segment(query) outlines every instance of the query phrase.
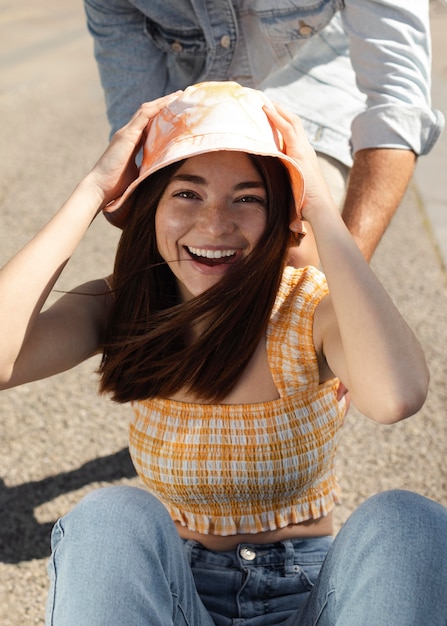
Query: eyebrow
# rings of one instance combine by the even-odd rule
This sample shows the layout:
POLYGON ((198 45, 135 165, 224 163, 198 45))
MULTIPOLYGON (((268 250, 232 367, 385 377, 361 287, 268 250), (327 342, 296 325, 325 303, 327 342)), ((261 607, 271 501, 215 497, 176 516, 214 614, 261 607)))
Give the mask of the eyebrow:
MULTIPOLYGON (((180 174, 173 175, 171 182, 177 181, 184 182, 189 182, 205 186, 208 185, 208 181, 201 176, 192 174, 180 174)), ((262 180, 258 180, 254 181, 244 181, 237 184, 234 188, 236 190, 251 189, 256 188, 265 189, 265 186, 262 180)))

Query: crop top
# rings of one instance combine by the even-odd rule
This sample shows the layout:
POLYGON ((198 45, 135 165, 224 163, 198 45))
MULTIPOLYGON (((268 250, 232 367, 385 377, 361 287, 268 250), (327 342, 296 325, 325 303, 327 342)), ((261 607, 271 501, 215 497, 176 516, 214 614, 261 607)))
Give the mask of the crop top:
POLYGON ((129 430, 129 448, 136 470, 148 488, 167 508, 173 519, 191 530, 206 534, 227 535, 263 532, 327 515, 339 500, 339 488, 335 474, 334 461, 339 431, 343 423, 346 408, 344 400, 337 401, 338 378, 319 384, 319 370, 313 340, 313 319, 316 306, 328 290, 323 274, 311 267, 299 270, 286 267, 267 329, 267 351, 271 372, 280 397, 273 401, 251 404, 204 404, 176 401, 159 398, 133 402, 133 416, 129 430))

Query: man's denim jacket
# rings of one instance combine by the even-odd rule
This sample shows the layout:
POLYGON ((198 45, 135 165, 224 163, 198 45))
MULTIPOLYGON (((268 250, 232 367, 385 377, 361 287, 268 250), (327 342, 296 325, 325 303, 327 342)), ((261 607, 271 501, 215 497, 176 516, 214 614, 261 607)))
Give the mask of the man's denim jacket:
POLYGON ((300 115, 310 139, 316 149, 350 165, 353 153, 361 148, 378 147, 411 149, 417 154, 427 153, 435 143, 443 126, 443 116, 430 106, 430 44, 428 0, 263 0, 85 0, 89 28, 94 38, 95 52, 106 97, 108 115, 113 131, 125 123, 141 103, 203 80, 235 80, 244 85, 262 89, 273 99, 300 115))

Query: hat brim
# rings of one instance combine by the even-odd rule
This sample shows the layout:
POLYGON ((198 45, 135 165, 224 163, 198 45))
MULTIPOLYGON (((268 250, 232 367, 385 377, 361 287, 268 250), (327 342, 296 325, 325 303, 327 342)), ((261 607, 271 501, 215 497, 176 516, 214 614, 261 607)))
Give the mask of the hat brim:
POLYGON ((288 156, 277 151, 270 151, 263 149, 261 144, 257 146, 252 141, 249 147, 246 142, 241 148, 241 138, 235 135, 233 139, 225 134, 219 148, 211 149, 208 143, 200 136, 194 138, 194 146, 191 145, 191 137, 182 150, 181 141, 176 142, 175 154, 165 154, 159 163, 150 168, 136 178, 128 187, 123 195, 109 203, 103 210, 106 219, 113 225, 119 228, 123 228, 132 205, 133 194, 142 182, 161 169, 179 161, 206 153, 223 150, 241 152, 258 156, 266 156, 279 158, 287 168, 290 177, 295 206, 298 214, 304 197, 304 178, 298 165, 288 156))

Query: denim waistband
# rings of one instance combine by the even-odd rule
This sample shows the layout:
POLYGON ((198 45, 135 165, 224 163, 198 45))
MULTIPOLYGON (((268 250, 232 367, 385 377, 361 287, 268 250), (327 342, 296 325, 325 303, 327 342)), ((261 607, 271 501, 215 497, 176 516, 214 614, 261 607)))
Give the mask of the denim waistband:
POLYGON ((324 537, 300 538, 289 539, 269 544, 241 543, 233 549, 228 551, 211 551, 198 542, 191 540, 184 540, 184 549, 191 564, 197 561, 206 562, 211 566, 235 569, 243 569, 261 567, 280 568, 284 570, 284 574, 293 575, 297 570, 297 566, 320 564, 333 542, 333 536, 322 536, 324 537))

